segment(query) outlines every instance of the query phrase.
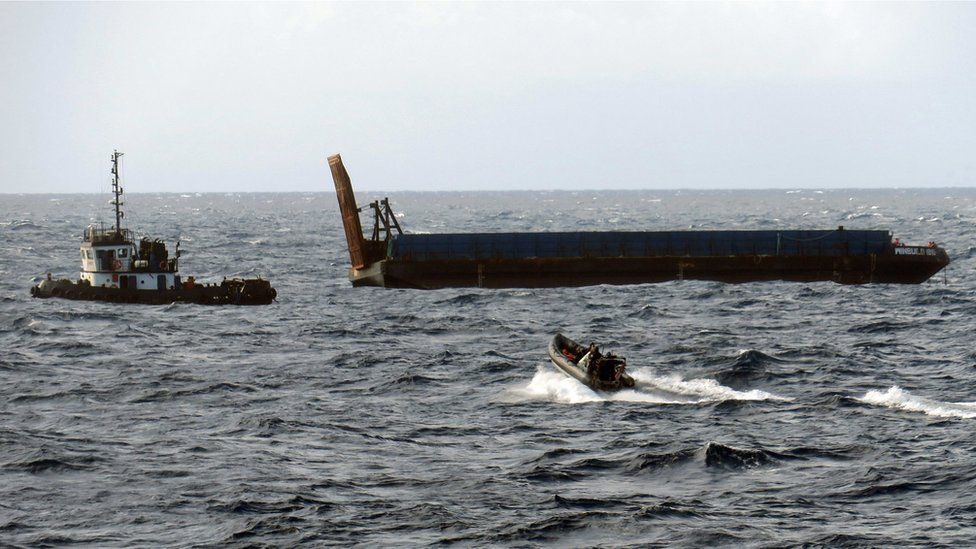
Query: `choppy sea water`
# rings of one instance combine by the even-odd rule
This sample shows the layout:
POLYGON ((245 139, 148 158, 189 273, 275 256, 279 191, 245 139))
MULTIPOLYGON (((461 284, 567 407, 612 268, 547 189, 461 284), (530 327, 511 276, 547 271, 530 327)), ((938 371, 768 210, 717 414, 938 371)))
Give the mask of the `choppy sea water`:
MULTIPOLYGON (((742 228, 886 228, 910 243, 940 242, 954 260, 946 273, 918 286, 761 283, 736 285, 691 281, 635 286, 529 290, 462 289, 429 291, 351 288, 344 275, 348 263, 334 194, 127 195, 128 223, 137 232, 183 242, 182 273, 217 282, 223 276, 269 276, 279 293, 278 303, 265 307, 143 306, 32 299, 27 290, 46 272, 77 278, 79 235, 92 216, 108 220, 107 196, 0 195, 0 546, 191 546, 309 545, 678 546, 748 545, 966 546, 976 539, 976 382, 974 249, 976 189, 887 190, 396 193, 390 197, 408 231, 742 228), (545 358, 548 340, 557 330, 626 356, 639 386, 613 395, 598 394, 557 372, 545 358)), ((360 204, 383 195, 360 192, 360 204)))

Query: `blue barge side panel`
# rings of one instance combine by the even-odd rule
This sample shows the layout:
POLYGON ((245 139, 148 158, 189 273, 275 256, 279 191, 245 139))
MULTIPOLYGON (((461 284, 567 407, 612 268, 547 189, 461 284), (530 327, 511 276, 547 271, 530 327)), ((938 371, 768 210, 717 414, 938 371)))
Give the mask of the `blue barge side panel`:
POLYGON ((407 234, 396 235, 390 240, 388 254, 391 259, 410 261, 453 260, 511 260, 545 258, 605 258, 674 257, 763 256, 797 256, 812 257, 881 254, 891 247, 891 233, 883 230, 828 230, 734 231, 599 232, 481 233, 407 234))

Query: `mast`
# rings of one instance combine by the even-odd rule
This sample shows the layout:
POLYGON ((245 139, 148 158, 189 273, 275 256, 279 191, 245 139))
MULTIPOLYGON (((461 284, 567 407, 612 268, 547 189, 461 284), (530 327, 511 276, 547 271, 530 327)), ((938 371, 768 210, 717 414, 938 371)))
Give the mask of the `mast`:
POLYGON ((114 150, 112 157, 112 168, 111 172, 113 177, 112 182, 114 197, 113 204, 115 208, 115 215, 116 219, 115 228, 116 235, 121 235, 121 219, 125 216, 120 208, 123 204, 121 197, 123 190, 120 185, 119 162, 123 153, 114 150))

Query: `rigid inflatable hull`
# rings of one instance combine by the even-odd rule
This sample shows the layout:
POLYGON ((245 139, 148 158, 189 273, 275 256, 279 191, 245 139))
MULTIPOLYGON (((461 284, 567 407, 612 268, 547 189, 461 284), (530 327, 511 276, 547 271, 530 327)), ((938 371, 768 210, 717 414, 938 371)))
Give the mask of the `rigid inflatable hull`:
POLYGON ((548 349, 548 354, 552 363, 563 372, 585 385, 596 391, 606 391, 611 392, 635 386, 635 380, 626 373, 622 373, 619 380, 611 381, 597 381, 589 378, 586 372, 580 368, 578 364, 565 355, 564 351, 568 352, 578 359, 582 357, 588 350, 581 345, 561 334, 556 334, 550 342, 548 349))

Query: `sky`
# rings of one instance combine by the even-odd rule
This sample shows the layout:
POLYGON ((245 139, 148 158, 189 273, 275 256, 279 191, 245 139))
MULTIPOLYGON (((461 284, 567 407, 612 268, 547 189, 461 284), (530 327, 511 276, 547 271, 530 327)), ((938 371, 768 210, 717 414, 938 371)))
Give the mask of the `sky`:
POLYGON ((946 187, 976 184, 976 3, 472 3, 4 3, 0 3, 0 192, 105 192, 112 149, 125 152, 124 174, 127 192, 333 191, 327 156, 340 152, 355 187, 364 190, 649 189, 946 187))

